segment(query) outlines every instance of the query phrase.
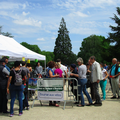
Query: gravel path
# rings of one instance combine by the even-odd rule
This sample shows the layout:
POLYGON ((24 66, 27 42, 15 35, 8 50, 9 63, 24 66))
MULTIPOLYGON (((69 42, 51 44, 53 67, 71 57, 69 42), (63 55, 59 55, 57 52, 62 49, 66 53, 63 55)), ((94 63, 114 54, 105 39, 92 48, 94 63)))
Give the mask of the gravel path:
MULTIPOLYGON (((15 101, 14 111, 15 115, 11 118, 10 119, 9 114, 5 115, 6 114, 0 114, 0 120, 34 120, 120 120, 120 99, 111 99, 109 98, 113 95, 112 94, 110 90, 107 94, 107 97, 105 101, 103 101, 103 105, 100 107, 91 106, 79 107, 75 106, 71 107, 71 102, 67 102, 65 111, 61 108, 63 108, 63 102, 60 103, 60 107, 52 107, 48 106, 48 101, 42 101, 43 105, 44 106, 40 106, 40 104, 38 100, 35 101, 35 106, 29 110, 23 111, 23 115, 22 116, 18 116, 18 101, 15 101)), ((85 103, 89 103, 88 102, 85 96, 85 103)), ((29 101, 29 103, 31 106, 33 102, 31 101, 29 101)), ((8 110, 10 106, 10 104, 9 106, 10 100, 8 103, 8 110)), ((100 92, 101 94, 101 91, 100 92)))

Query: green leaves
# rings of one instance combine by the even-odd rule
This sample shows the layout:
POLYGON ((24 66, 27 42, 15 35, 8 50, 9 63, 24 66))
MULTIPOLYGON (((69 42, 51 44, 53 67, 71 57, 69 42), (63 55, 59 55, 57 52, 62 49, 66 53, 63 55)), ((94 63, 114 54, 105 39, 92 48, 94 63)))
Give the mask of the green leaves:
POLYGON ((40 47, 39 49, 38 45, 31 45, 25 42, 23 42, 20 44, 31 50, 35 52, 40 54, 41 52, 40 47))
POLYGON ((85 65, 87 63, 89 58, 91 57, 89 56, 95 56, 98 62, 107 61, 108 52, 109 50, 109 46, 110 42, 105 39, 105 37, 101 36, 92 35, 88 37, 83 40, 82 45, 80 48, 80 52, 78 53, 78 57, 82 57, 84 61, 85 65))
MULTIPOLYGON (((39 54, 45 55, 46 57, 46 63, 48 63, 50 61, 54 60, 54 56, 53 52, 45 51, 41 51, 39 47, 37 46, 39 45, 31 45, 25 42, 23 42, 20 44, 27 48, 39 54)), ((36 63, 32 61, 31 62, 32 66, 35 66, 36 63)), ((44 61, 40 61, 41 65, 44 66, 44 61)))

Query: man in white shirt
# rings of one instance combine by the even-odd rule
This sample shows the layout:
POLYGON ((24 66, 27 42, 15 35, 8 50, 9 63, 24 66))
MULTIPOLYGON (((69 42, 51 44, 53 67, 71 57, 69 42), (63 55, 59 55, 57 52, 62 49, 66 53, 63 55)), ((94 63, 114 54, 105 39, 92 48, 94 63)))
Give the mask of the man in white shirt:
POLYGON ((92 63, 91 78, 91 82, 93 83, 94 90, 96 102, 93 104, 96 106, 101 106, 102 104, 102 103, 99 93, 99 89, 98 91, 99 87, 98 89, 98 84, 100 81, 101 79, 102 81, 102 74, 101 70, 100 65, 96 60, 95 56, 91 56, 90 58, 90 62, 92 63))

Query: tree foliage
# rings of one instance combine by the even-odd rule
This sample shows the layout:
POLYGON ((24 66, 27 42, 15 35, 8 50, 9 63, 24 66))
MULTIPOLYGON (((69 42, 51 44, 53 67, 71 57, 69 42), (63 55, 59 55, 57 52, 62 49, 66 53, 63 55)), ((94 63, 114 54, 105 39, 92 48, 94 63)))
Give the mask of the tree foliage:
POLYGON ((72 52, 69 57, 69 64, 67 65, 69 65, 73 63, 77 64, 76 59, 77 61, 77 55, 72 52))
POLYGON ((5 36, 13 38, 15 36, 12 36, 12 34, 8 32, 4 33, 6 32, 2 32, 2 26, 0 26, 0 34, 1 34, 5 36))
MULTIPOLYGON (((32 45, 25 42, 23 42, 20 44, 27 48, 39 54, 45 55, 46 57, 46 63, 50 62, 48 61, 53 61, 54 60, 54 56, 53 52, 45 51, 41 51, 39 47, 37 46, 39 45, 32 45)), ((36 63, 32 61, 31 62, 32 66, 35 66, 36 63)), ((40 61, 41 65, 44 66, 44 61, 40 61)))
POLYGON ((69 32, 66 27, 66 24, 63 17, 60 23, 60 26, 58 32, 58 38, 57 36, 54 49, 55 61, 59 58, 60 60, 61 58, 62 63, 65 64, 70 64, 70 60, 69 59, 72 53, 72 46, 71 41, 69 36, 69 32))
POLYGON ((50 61, 54 61, 54 53, 49 51, 42 51, 41 54, 46 56, 46 63, 48 63, 50 61))
POLYGON ((111 52, 111 54, 115 57, 119 59, 120 59, 120 7, 118 7, 116 8, 118 15, 118 17, 115 13, 113 18, 110 18, 115 21, 116 25, 117 26, 111 26, 113 25, 108 26, 112 29, 110 30, 114 32, 110 33, 109 32, 109 37, 107 38, 111 41, 109 42, 116 44, 113 46, 112 44, 111 49, 112 54, 111 52))
POLYGON ((39 49, 38 45, 31 45, 25 42, 23 42, 20 44, 31 50, 35 52, 40 54, 41 52, 40 47, 39 49))
POLYGON ((83 40, 82 45, 80 48, 80 52, 78 53, 78 57, 82 57, 84 61, 84 63, 87 63, 89 58, 91 57, 89 56, 95 56, 98 62, 106 62, 108 61, 109 51, 109 44, 110 44, 108 40, 105 39, 105 37, 101 36, 92 35, 88 37, 83 40))

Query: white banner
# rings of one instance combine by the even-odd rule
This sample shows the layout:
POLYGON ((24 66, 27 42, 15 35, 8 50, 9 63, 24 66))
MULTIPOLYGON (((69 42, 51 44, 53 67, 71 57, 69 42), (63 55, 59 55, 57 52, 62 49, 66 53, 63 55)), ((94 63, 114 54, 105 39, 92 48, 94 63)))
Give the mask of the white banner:
POLYGON ((64 96, 63 83, 63 79, 57 79, 59 78, 55 79, 38 79, 37 82, 38 98, 38 100, 42 100, 57 101, 64 101, 64 96))
POLYGON ((38 91, 38 100, 43 100, 56 101, 64 101, 64 91, 51 91, 53 92, 47 91, 49 92, 43 91, 38 91))

